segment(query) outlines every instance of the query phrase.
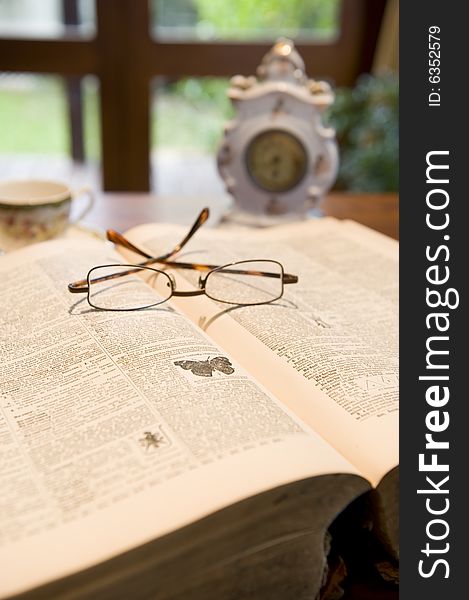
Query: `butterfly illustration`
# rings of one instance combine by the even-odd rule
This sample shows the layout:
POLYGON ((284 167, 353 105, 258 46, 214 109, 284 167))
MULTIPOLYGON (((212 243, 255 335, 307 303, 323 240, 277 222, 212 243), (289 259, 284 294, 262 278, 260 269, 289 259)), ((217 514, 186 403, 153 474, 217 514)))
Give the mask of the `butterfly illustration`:
POLYGON ((211 359, 209 358, 200 361, 192 360, 175 361, 174 364, 185 370, 190 370, 195 375, 206 377, 212 377, 212 373, 215 371, 219 371, 227 375, 234 373, 234 369, 231 362, 225 357, 219 356, 211 359))

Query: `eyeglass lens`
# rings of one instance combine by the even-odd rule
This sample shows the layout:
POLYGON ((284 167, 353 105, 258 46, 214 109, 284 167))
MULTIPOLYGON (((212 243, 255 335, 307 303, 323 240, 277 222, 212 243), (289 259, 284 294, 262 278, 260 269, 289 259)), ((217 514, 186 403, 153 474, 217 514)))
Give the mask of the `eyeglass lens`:
POLYGON ((109 265, 93 268, 88 275, 89 288, 88 299, 91 306, 104 310, 136 310, 158 305, 166 301, 171 297, 173 287, 170 277, 162 271, 146 267, 138 267, 130 265, 109 265), (129 275, 117 276, 127 269, 132 271, 129 275), (159 296, 155 302, 154 290, 159 296), (150 286, 142 285, 142 280, 150 286))
POLYGON ((243 261, 214 270, 206 277, 205 290, 208 297, 221 302, 244 305, 249 305, 269 303, 281 297, 283 293, 283 269, 281 265, 274 261, 258 260, 260 261, 243 261), (237 271, 245 271, 249 273, 235 272, 237 271))

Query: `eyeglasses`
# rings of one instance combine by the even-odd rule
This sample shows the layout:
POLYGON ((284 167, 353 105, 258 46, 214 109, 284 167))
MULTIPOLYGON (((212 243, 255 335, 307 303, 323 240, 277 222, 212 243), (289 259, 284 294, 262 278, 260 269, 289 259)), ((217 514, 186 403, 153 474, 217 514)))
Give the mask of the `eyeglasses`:
POLYGON ((88 273, 85 279, 68 284, 68 290, 72 293, 86 293, 88 302, 93 308, 110 311, 131 311, 154 307, 168 301, 172 296, 187 297, 206 295, 215 301, 236 305, 257 305, 271 303, 282 297, 285 284, 298 283, 298 277, 284 272, 282 264, 274 260, 261 259, 237 261, 224 266, 174 261, 170 261, 187 243, 208 218, 209 214, 208 208, 204 208, 183 240, 167 253, 156 258, 138 247, 114 230, 107 230, 107 239, 146 258, 144 262, 136 264, 110 264, 93 267, 88 273), (161 264, 166 268, 196 270, 207 274, 199 276, 198 289, 188 291, 180 291, 176 289, 176 283, 173 275, 165 270, 150 267, 154 264, 161 264), (149 285, 141 286, 142 279, 149 285))

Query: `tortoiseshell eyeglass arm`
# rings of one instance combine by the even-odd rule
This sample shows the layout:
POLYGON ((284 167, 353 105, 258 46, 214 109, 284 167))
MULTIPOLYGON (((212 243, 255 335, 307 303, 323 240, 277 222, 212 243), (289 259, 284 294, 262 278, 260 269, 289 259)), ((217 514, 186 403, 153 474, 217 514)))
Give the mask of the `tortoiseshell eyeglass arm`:
POLYGON ((193 236, 196 232, 207 220, 209 216, 209 210, 206 206, 198 216, 194 223, 187 234, 180 243, 179 243, 169 252, 158 257, 154 257, 132 243, 119 233, 111 229, 107 230, 106 234, 109 241, 126 248, 148 259, 152 259, 160 261, 164 261, 178 253, 193 236))
POLYGON ((106 232, 107 239, 115 244, 123 247, 148 259, 152 259, 154 257, 132 243, 117 231, 110 229, 109 228, 106 232))
MULTIPOLYGON (((142 249, 136 246, 119 233, 113 230, 107 230, 107 238, 114 243, 130 250, 148 259, 135 265, 137 267, 144 267, 152 264, 159 263, 165 264, 165 266, 185 269, 191 269, 203 272, 208 272, 220 268, 220 265, 215 265, 192 263, 176 262, 172 262, 167 259, 181 250, 201 226, 205 223, 209 216, 209 208, 204 208, 199 215, 188 233, 181 242, 174 247, 170 252, 155 258, 142 249)), ((68 284, 68 290, 72 293, 87 293, 89 289, 88 279, 83 279, 78 281, 68 284)), ((278 278, 280 274, 258 271, 248 271, 230 268, 226 268, 224 272, 278 278)), ((283 284, 293 284, 298 282, 298 276, 283 272, 282 279, 283 284)), ((127 275, 131 271, 125 270, 120 273, 113 276, 113 278, 127 275)), ((92 279, 90 283, 94 283, 108 279, 107 277, 92 279)), ((199 295, 190 293, 180 293, 184 295, 199 295)))
MULTIPOLYGON (((74 293, 83 293, 88 292, 88 279, 83 279, 69 284, 67 285, 69 292, 74 293)), ((148 260, 142 262, 135 265, 137 267, 144 267, 149 266, 156 263, 163 263, 168 266, 172 265, 174 263, 169 263, 159 258, 153 258, 150 256, 148 260)), ((125 270, 120 273, 116 276, 124 276, 129 274, 129 271, 125 270)), ((105 277, 101 278, 97 278, 91 282, 93 283, 101 281, 106 279, 105 277)), ((124 237, 123 240, 127 241, 124 237)))
POLYGON ((83 279, 72 283, 69 283, 67 287, 69 292, 74 293, 87 293, 89 288, 88 287, 88 283, 87 279, 83 279))
MULTIPOLYGON (((195 270, 208 273, 220 267, 218 265, 214 265, 191 263, 164 261, 152 258, 146 261, 134 266, 138 267, 142 267, 161 262, 170 267, 195 270)), ((225 272, 236 274, 243 274, 255 276, 259 276, 277 278, 281 276, 277 273, 273 273, 260 271, 253 271, 229 268, 227 268, 225 270, 225 272)), ((88 290, 88 280, 85 279, 68 284, 68 290, 72 293, 86 293, 88 290)), ((284 273, 282 277, 283 284, 293 284, 298 283, 298 276, 286 273, 284 273)), ((114 275, 113 278, 130 274, 130 270, 123 270, 122 272, 114 275)), ((106 277, 101 277, 90 282, 93 283, 108 279, 106 277)))
MULTIPOLYGON (((209 217, 209 208, 205 207, 198 216, 187 234, 180 243, 179 243, 169 252, 158 257, 154 257, 142 249, 136 246, 117 231, 110 229, 107 230, 106 234, 109 241, 126 248, 148 259, 139 266, 144 266, 158 262, 163 262, 180 251, 202 225, 206 222, 209 217)), ((68 284, 68 290, 72 293, 88 293, 88 279, 84 279, 68 284)))
POLYGON ((208 220, 210 212, 208 207, 204 207, 200 213, 189 231, 182 241, 174 247, 171 251, 166 254, 159 257, 162 260, 168 259, 178 253, 193 236, 200 227, 208 220))

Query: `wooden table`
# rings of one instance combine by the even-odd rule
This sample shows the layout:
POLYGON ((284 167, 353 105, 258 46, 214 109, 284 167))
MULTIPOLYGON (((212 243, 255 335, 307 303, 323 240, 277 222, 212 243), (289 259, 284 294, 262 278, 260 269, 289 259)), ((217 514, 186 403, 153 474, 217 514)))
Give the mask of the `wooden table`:
POLYGON ((325 198, 322 207, 324 214, 342 219, 351 219, 387 235, 395 239, 399 239, 399 199, 398 195, 393 193, 381 194, 361 194, 339 193, 332 193, 325 198))
MULTIPOLYGON (((105 229, 110 228, 122 231, 139 224, 150 222, 170 222, 188 225, 192 223, 199 211, 205 206, 210 207, 212 226, 217 223, 229 206, 229 199, 223 196, 215 197, 164 197, 147 194, 101 193, 98 197, 94 208, 85 219, 85 223, 105 229)), ((398 227, 399 211, 397 194, 365 194, 331 193, 323 201, 321 209, 324 214, 342 219, 353 219, 398 240, 398 227)))

